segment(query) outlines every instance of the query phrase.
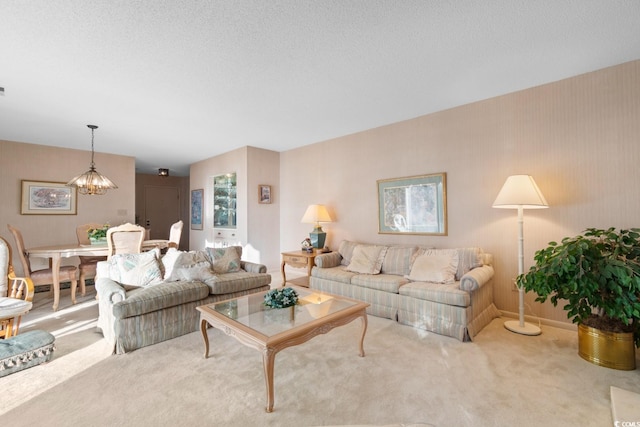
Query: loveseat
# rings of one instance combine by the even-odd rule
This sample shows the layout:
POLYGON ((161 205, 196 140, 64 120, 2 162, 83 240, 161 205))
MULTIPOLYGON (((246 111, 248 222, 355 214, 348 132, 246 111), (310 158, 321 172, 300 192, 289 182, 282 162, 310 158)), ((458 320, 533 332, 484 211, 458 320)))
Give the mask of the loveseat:
POLYGON ((207 248, 203 251, 183 252, 171 247, 162 257, 157 249, 139 254, 116 254, 106 261, 99 262, 97 267, 96 288, 99 307, 98 328, 117 354, 121 354, 195 331, 199 329, 199 313, 195 308, 201 305, 263 291, 270 289, 271 276, 264 265, 241 260, 242 252, 241 245, 224 248, 207 248))
POLYGON ((395 320, 400 323, 466 341, 470 341, 484 326, 500 315, 493 302, 493 277, 492 256, 478 248, 437 249, 414 246, 376 245, 347 241, 342 241, 337 252, 316 255, 310 279, 310 288, 369 302, 368 314, 395 320))

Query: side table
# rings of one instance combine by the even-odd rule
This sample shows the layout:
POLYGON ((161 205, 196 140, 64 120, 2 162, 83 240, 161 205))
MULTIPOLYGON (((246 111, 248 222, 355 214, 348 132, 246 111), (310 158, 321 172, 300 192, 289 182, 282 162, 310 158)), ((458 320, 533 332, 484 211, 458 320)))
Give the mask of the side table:
POLYGON ((298 250, 294 251, 282 252, 281 275, 282 273, 283 287, 288 283, 294 284, 300 286, 309 287, 309 277, 311 276, 311 272, 314 265, 314 260, 317 255, 315 251, 310 253, 302 250, 298 250), (307 273, 306 277, 300 277, 295 279, 287 280, 286 277, 285 266, 288 265, 297 268, 307 268, 307 273))

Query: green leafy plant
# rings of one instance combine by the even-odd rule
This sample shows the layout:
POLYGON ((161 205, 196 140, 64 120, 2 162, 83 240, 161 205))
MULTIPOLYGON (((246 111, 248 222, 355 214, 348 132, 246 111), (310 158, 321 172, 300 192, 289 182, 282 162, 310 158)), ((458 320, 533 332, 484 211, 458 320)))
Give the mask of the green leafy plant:
POLYGON ((580 235, 573 237, 565 237, 560 244, 550 241, 549 246, 536 252, 534 257, 535 263, 528 272, 519 276, 516 281, 518 286, 523 286, 526 291, 534 291, 538 296, 535 301, 544 302, 549 298, 554 307, 561 300, 566 300, 564 308, 574 323, 579 323, 605 331, 614 332, 633 332, 636 347, 640 347, 640 229, 636 228, 625 230, 588 228, 580 235))
POLYGON ((264 304, 272 308, 283 308, 295 305, 298 301, 298 295, 294 289, 289 287, 287 288, 279 288, 273 289, 267 292, 264 297, 264 304))
POLYGON ((106 234, 108 229, 110 228, 109 224, 105 224, 102 228, 90 228, 87 230, 88 236, 91 239, 98 239, 102 238, 102 239, 106 238, 106 234))

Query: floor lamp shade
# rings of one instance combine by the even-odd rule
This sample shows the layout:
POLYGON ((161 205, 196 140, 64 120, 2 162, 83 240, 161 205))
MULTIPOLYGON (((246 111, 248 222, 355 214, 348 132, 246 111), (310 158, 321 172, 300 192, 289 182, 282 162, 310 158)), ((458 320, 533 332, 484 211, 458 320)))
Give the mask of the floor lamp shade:
MULTIPOLYGON (((531 176, 527 175, 514 175, 508 177, 493 204, 493 208, 510 209, 518 209, 518 276, 524 273, 524 258, 523 213, 524 209, 539 209, 548 208, 548 204, 542 193, 531 176)), ((510 331, 526 335, 537 335, 542 332, 538 327, 524 322, 524 289, 519 287, 519 321, 505 321, 505 327, 510 331)))
POLYGON ((314 230, 309 234, 311 241, 313 247, 319 249, 323 248, 326 240, 326 232, 323 231, 319 222, 332 222, 332 219, 324 205, 309 205, 301 221, 303 223, 314 223, 315 225, 314 230))

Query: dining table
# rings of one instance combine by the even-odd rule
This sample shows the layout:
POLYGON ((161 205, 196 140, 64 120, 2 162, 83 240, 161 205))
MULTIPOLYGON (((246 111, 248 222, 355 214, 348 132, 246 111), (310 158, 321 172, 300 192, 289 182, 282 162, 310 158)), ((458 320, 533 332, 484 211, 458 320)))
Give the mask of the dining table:
MULTIPOLYGON (((59 275, 61 259, 76 256, 108 256, 108 243, 100 244, 83 245, 75 243, 56 245, 28 248, 26 251, 29 257, 50 258, 50 268, 52 269, 54 297, 53 304, 53 311, 57 311, 59 305, 60 293, 60 286, 59 275)), ((158 239, 152 240, 144 240, 142 246, 142 251, 148 251, 156 248, 163 249, 168 247, 169 240, 158 239)), ((73 304, 76 304, 76 288, 71 286, 71 299, 73 304)))

